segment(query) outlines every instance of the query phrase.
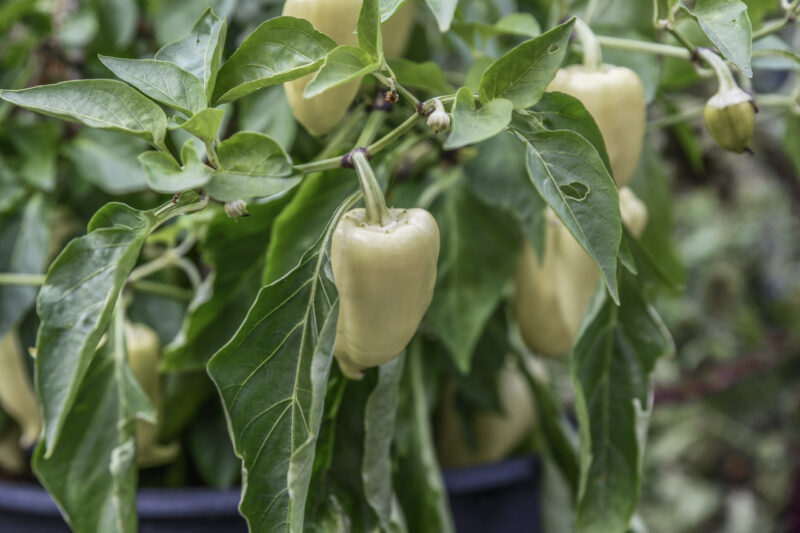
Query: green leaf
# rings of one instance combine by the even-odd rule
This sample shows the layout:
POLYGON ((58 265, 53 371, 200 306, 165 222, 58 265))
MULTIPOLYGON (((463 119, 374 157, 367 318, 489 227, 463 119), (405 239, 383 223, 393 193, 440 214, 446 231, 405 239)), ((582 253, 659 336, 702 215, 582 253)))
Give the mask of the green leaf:
POLYGON ((568 42, 575 19, 571 19, 565 23, 539 36, 521 44, 494 61, 484 72, 480 80, 480 100, 485 103, 497 98, 505 98, 512 101, 515 109, 526 108, 537 103, 563 61, 566 54, 568 42))
POLYGON ((326 58, 324 64, 316 75, 307 85, 304 91, 303 98, 311 98, 332 88, 354 80, 360 79, 364 76, 376 71, 380 68, 380 62, 375 60, 369 53, 359 48, 348 45, 342 45, 330 52, 326 58))
POLYGON ((222 121, 226 112, 222 109, 214 108, 207 108, 195 114, 187 120, 181 123, 179 127, 203 141, 206 144, 211 144, 217 139, 222 121))
POLYGON ((524 235, 535 249, 539 257, 545 257, 545 222, 544 215, 546 204, 527 175, 525 156, 526 152, 512 135, 498 135, 477 146, 479 156, 468 161, 465 167, 465 172, 470 185, 480 199, 492 205, 502 208, 515 218, 524 235))
POLYGON ((507 214, 487 206, 468 189, 464 183, 449 190, 441 203, 433 211, 441 230, 441 249, 436 287, 433 300, 427 314, 431 327, 451 353, 458 368, 463 374, 469 371, 474 350, 486 324, 502 297, 503 288, 512 276, 520 237, 515 223, 507 214))
POLYGON ((227 30, 226 20, 220 20, 209 8, 203 13, 187 36, 164 46, 155 55, 155 60, 167 61, 175 64, 185 71, 194 75, 201 81, 205 90, 205 101, 210 103, 214 94, 217 77, 220 68, 227 30))
MULTIPOLYGON (((23 274, 37 274, 43 272, 46 265, 49 242, 49 210, 42 194, 40 193, 32 196, 20 213, 0 219, 0 272, 23 274)), ((27 286, 0 285, 0 339, 15 326, 34 304, 37 291, 37 287, 27 286)))
POLYGON ((282 86, 274 86, 255 93, 241 100, 239 104, 239 109, 236 115, 239 130, 254 131, 266 134, 273 138, 283 146, 292 146, 297 133, 297 125, 288 102, 285 91, 282 86))
POLYGON ((336 170, 310 175, 305 178, 294 197, 276 219, 272 232, 272 238, 269 246, 263 280, 264 285, 270 284, 283 277, 299 263, 304 254, 316 241, 329 221, 329 213, 333 212, 358 186, 351 172, 344 170, 336 170))
POLYGON ((198 78, 171 62, 147 59, 128 59, 111 57, 100 55, 100 61, 119 78, 129 83, 151 98, 163 104, 178 110, 190 116, 206 107, 206 96, 202 82, 198 78))
POLYGON ((315 71, 321 66, 330 51, 336 49, 336 43, 324 34, 314 29, 310 22, 304 19, 283 16, 271 19, 263 23, 249 36, 220 69, 214 96, 216 104, 232 101, 262 88, 293 80, 315 71))
POLYGON ((450 28, 456 9, 459 0, 426 0, 426 3, 433 14, 441 33, 447 32, 450 28))
POLYGON ((450 150, 477 143, 492 137, 504 130, 511 120, 513 108, 512 102, 505 99, 495 99, 484 105, 480 110, 476 109, 472 91, 467 87, 462 87, 457 93, 452 112, 453 118, 452 130, 444 145, 445 149, 450 150))
POLYGON ((752 28, 750 19, 747 12, 747 5, 739 0, 698 0, 693 11, 687 9, 681 0, 682 6, 695 17, 706 35, 722 53, 724 57, 736 65, 745 76, 752 77, 751 58, 752 36, 752 28))
POLYGON ((407 0, 379 0, 379 6, 381 18, 381 22, 384 22, 393 16, 394 14, 407 0))
POLYGON ((395 422, 397 413, 400 380, 403 372, 404 356, 401 356, 378 368, 379 375, 377 384, 368 397, 366 404, 364 418, 365 435, 363 460, 361 473, 364 486, 364 491, 367 501, 376 514, 384 531, 391 531, 394 494, 392 483, 392 463, 391 446, 394 439, 395 422))
POLYGON ((505 33, 516 35, 521 35, 531 37, 535 37, 541 33, 541 28, 538 22, 534 16, 528 13, 512 13, 505 16, 495 23, 494 27, 505 33))
POLYGON ((286 191, 300 182, 301 177, 289 177, 292 172, 291 160, 282 147, 273 139, 263 134, 252 132, 239 132, 221 143, 218 148, 220 167, 206 189, 213 198, 224 201, 271 195, 286 191))
POLYGON ((139 160, 146 174, 148 186, 153 190, 163 193, 174 193, 205 185, 214 176, 214 171, 202 161, 196 148, 194 140, 190 139, 184 145, 181 151, 182 166, 177 163, 169 153, 152 151, 140 154, 139 160))
POLYGON ((74 533, 94 533, 100 531, 112 533, 133 533, 137 532, 136 493, 138 473, 135 444, 135 421, 137 417, 154 420, 156 415, 155 410, 136 381, 126 363, 121 320, 116 320, 109 332, 109 339, 94 356, 76 396, 74 407, 65 419, 70 430, 64 434, 51 456, 47 455, 45 441, 40 441, 33 455, 33 468, 37 476, 58 505, 74 533))
POLYGON ((357 24, 358 38, 358 44, 360 49, 368 53, 373 59, 378 60, 382 57, 383 51, 381 24, 381 12, 379 0, 363 0, 357 24))
POLYGON ((613 299, 619 301, 617 282, 617 260, 622 234, 618 195, 613 179, 594 148, 585 138, 571 131, 559 130, 525 134, 521 136, 528 145, 527 161, 529 176, 541 195, 597 265, 613 299))
POLYGON ((95 80, 77 80, 13 91, 0 90, 0 98, 24 108, 51 116, 97 128, 132 134, 143 138, 155 145, 162 145, 166 129, 166 116, 159 106, 128 85, 119 81, 97 79, 95 80))
POLYGON ((72 163, 81 177, 108 193, 117 195, 140 191, 147 189, 146 175, 137 158, 148 146, 144 140, 113 132, 85 129, 62 146, 62 152, 72 163))
POLYGON ((389 65, 395 75, 397 81, 402 85, 408 87, 412 87, 438 94, 445 94, 453 92, 453 87, 445 80, 443 71, 436 63, 429 61, 418 63, 402 58, 393 58, 388 60, 389 65))
POLYGON ((611 172, 611 166, 602 135, 594 119, 581 102, 573 96, 557 92, 546 92, 541 99, 531 110, 534 115, 546 129, 553 131, 558 130, 570 130, 582 136, 593 145, 608 171, 611 172))
POLYGON ((621 278, 621 300, 619 308, 603 291, 597 290, 584 318, 572 356, 572 373, 576 396, 576 407, 580 428, 580 456, 581 478, 576 529, 582 533, 624 533, 636 509, 641 481, 640 462, 643 451, 639 442, 639 412, 648 410, 651 402, 649 377, 658 359, 673 352, 672 340, 662 321, 641 294, 632 276, 623 271, 621 278))
POLYGON ((398 416, 397 445, 398 465, 395 477, 395 484, 399 499, 407 516, 409 532, 435 531, 439 533, 451 533, 455 530, 446 492, 437 459, 431 423, 431 406, 435 401, 426 389, 424 380, 428 369, 424 366, 422 346, 419 338, 415 337, 409 347, 405 370, 401 387, 407 394, 401 395, 398 416))
POLYGON ((37 312, 41 321, 37 337, 37 356, 35 362, 37 392, 44 415, 44 431, 45 457, 49 458, 54 450, 100 339, 108 324, 119 294, 137 259, 145 238, 157 225, 172 217, 204 206, 207 200, 198 198, 197 193, 184 194, 176 205, 171 203, 155 210, 139 211, 119 203, 110 203, 98 211, 90 221, 87 235, 71 241, 51 265, 37 299, 37 312))
POLYGON ((200 251, 203 263, 212 268, 190 304, 179 333, 165 349, 161 361, 162 369, 170 372, 191 370, 204 368, 210 357, 235 334, 262 285, 261 278, 263 263, 270 240, 270 231, 276 218, 290 200, 286 195, 262 204, 252 204, 248 206, 249 217, 232 220, 220 208, 203 230, 205 237, 200 244, 200 251))
POLYGON ((245 481, 240 508, 253 533, 272 532, 280 529, 300 533, 303 529, 304 513, 329 372, 331 367, 338 309, 335 285, 324 271, 328 261, 327 244, 333 229, 341 216, 353 203, 352 198, 337 210, 321 238, 307 253, 299 265, 284 277, 262 289, 236 336, 210 360, 208 368, 223 400, 236 453, 244 462, 243 473, 245 481))
POLYGON ((239 480, 241 472, 241 461, 235 455, 228 435, 225 417, 217 397, 213 396, 203 409, 203 415, 196 418, 189 431, 189 449, 195 466, 205 484, 216 489, 229 489, 239 480))

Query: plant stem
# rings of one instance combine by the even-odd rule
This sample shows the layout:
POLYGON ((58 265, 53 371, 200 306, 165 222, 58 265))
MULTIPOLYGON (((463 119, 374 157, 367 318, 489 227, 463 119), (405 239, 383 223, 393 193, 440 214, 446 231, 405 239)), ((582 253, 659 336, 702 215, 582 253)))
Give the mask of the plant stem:
POLYGON ((693 44, 679 32, 673 27, 675 26, 671 24, 667 26, 667 29, 673 36, 689 53, 691 58, 695 53, 697 47, 693 44))
POLYGON ((206 142, 205 144, 207 156, 210 163, 215 169, 219 169, 220 165, 219 161, 214 144, 210 142, 206 142))
POLYGON ((779 31, 791 24, 796 22, 794 11, 797 7, 797 2, 793 2, 786 11, 786 13, 782 18, 775 20, 766 22, 760 29, 752 33, 752 40, 754 41, 768 35, 779 31))
POLYGON ((703 107, 698 107, 657 118, 647 123, 647 129, 650 130, 676 125, 697 117, 702 116, 704 109, 703 107))
POLYGON ((380 83, 394 89, 404 97, 410 101, 415 108, 420 101, 410 91, 394 80, 390 79, 383 75, 377 72, 374 72, 373 75, 380 83))
POLYGON ((365 125, 356 143, 356 147, 363 147, 372 142, 380 128, 383 124, 386 116, 386 112, 382 110, 374 110, 369 115, 365 125))
POLYGON ((692 57, 690 52, 684 48, 672 45, 616 37, 597 35, 597 40, 602 47, 638 52, 684 59, 688 60, 692 57))
POLYGON ((380 139, 367 147, 367 153, 374 154, 384 149, 393 143, 398 138, 411 129, 419 118, 421 118, 419 114, 416 112, 408 118, 396 128, 380 139))
POLYGON ((591 70, 596 70, 600 68, 602 64, 602 54, 600 45, 598 39, 592 31, 587 23, 580 19, 576 19, 575 24, 575 30, 581 42, 583 51, 583 62, 584 66, 591 70))
POLYGON ((40 286, 44 284, 45 280, 45 275, 41 274, 2 273, 1 273, 0 274, 0 285, 23 286, 40 286))
POLYGON ((366 209, 366 222, 371 225, 383 226, 389 222, 390 214, 386 205, 383 192, 379 184, 363 150, 357 150, 353 152, 352 158, 360 183, 366 209))
POLYGON ((589 0, 586 8, 584 12, 583 19, 587 25, 591 24, 592 20, 593 20, 597 10, 598 6, 598 0, 589 0))
POLYGON ((193 298, 193 291, 163 283, 145 280, 140 280, 131 284, 132 288, 138 291, 167 297, 183 301, 191 301, 193 298))
POLYGON ((318 156, 318 160, 329 158, 337 152, 337 147, 341 146, 351 135, 355 130, 357 126, 363 122, 365 114, 363 106, 359 106, 357 109, 350 113, 343 123, 337 128, 335 132, 327 142, 325 147, 318 156))
POLYGON ((711 50, 706 48, 699 48, 698 53, 713 69, 717 77, 719 84, 719 92, 726 92, 738 89, 738 85, 736 83, 730 70, 724 60, 711 50))

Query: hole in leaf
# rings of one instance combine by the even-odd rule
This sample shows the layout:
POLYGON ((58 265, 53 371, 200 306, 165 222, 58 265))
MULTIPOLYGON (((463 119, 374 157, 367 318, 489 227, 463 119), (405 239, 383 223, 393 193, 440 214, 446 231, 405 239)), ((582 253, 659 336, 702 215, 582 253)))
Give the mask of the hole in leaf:
POLYGON ((554 43, 553 45, 552 43, 548 49, 548 53, 551 54, 556 53, 560 48, 560 46, 559 45, 554 43))
POLYGON ((581 201, 585 200, 588 195, 590 190, 585 184, 578 182, 571 182, 571 183, 559 186, 560 190, 567 196, 572 199, 576 201, 581 201))

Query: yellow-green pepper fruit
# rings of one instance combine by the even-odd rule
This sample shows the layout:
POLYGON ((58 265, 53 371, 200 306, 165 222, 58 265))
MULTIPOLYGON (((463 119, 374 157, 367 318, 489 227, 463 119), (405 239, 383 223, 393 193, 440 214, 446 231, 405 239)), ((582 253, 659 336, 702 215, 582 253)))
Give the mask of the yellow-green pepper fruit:
MULTIPOLYGON (((162 407, 161 390, 159 369, 160 341, 155 331, 145 324, 126 322, 124 328, 128 363, 137 381, 159 413, 159 419, 162 407)), ((170 462, 177 456, 179 449, 177 443, 163 445, 158 442, 159 429, 158 425, 142 420, 137 420, 136 433, 136 441, 139 466, 144 467, 156 466, 170 462)))
MULTIPOLYGON (((537 412, 535 401, 525 377, 514 363, 508 359, 497 375, 497 389, 502 413, 479 412, 474 415, 473 423, 475 442, 469 443, 466 438, 464 420, 456 405, 455 388, 452 383, 445 384, 437 426, 437 453, 441 466, 445 468, 456 468, 500 461, 520 445, 536 424, 537 412)), ((535 375, 543 374, 545 369, 532 360, 527 363, 535 375)))
POLYGON ((557 356, 568 352, 571 347, 571 340, 554 280, 557 263, 556 258, 559 254, 558 239, 560 222, 551 210, 547 210, 545 218, 547 226, 545 232, 546 241, 544 259, 540 260, 531 244, 525 239, 517 262, 515 278, 515 293, 513 303, 513 310, 523 339, 530 350, 537 354, 548 356, 557 356))
POLYGON ((348 378, 361 379, 366 368, 385 364, 399 355, 411 339, 431 301, 436 280, 436 271, 440 241, 438 227, 432 215, 424 209, 389 209, 389 221, 382 225, 367 224, 365 209, 359 208, 347 212, 339 222, 332 237, 331 264, 335 282, 339 295, 339 313, 334 353, 343 372, 348 378))
POLYGON ((31 380, 26 369, 22 347, 16 330, 10 330, 0 341, 0 407, 16 421, 22 430, 20 444, 24 447, 28 447, 34 444, 38 438, 41 430, 42 422, 40 411, 31 380))
POLYGON ((752 97, 737 87, 732 89, 722 90, 709 99, 704 109, 704 116, 707 128, 709 132, 719 146, 732 152, 741 153, 748 149, 753 138, 755 125, 755 110, 752 104, 752 97))
MULTIPOLYGON (((304 98, 303 93, 306 86, 317 73, 313 73, 284 84, 287 98, 295 118, 314 136, 321 136, 331 131, 345 116, 360 87, 360 80, 355 80, 332 88, 312 98, 304 98)), ((283 15, 307 19, 318 30, 329 36, 339 45, 357 46, 357 36, 356 32, 358 18, 363 0, 286 0, 283 9, 283 15)), ((413 3, 407 1, 382 27, 383 31, 384 55, 389 57, 403 53, 413 21, 414 9, 413 3)))
POLYGON ((546 90, 566 93, 579 99, 593 117, 602 135, 609 158, 614 178, 619 188, 627 186, 632 178, 640 157, 645 130, 646 112, 646 98, 644 86, 637 74, 628 68, 605 64, 597 69, 592 69, 582 65, 572 65, 559 70, 546 90))

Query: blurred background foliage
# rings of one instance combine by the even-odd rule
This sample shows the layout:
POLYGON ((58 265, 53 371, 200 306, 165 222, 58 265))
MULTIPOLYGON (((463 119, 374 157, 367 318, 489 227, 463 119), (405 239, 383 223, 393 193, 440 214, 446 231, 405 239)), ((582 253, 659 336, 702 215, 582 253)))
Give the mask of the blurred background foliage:
MULTIPOLYGON (((633 68, 643 78, 651 102, 649 143, 633 187, 652 209, 670 209, 669 196, 673 196, 670 228, 648 228, 644 240, 674 238, 675 250, 665 244, 661 261, 684 265, 685 292, 659 294, 656 303, 677 343, 677 356, 660 362, 656 372, 656 402, 647 450, 641 515, 652 533, 791 531, 800 454, 800 237, 800 115, 762 109, 753 157, 729 155, 714 147, 697 114, 710 90, 688 64, 638 54, 607 51, 606 60, 633 68), (687 110, 686 120, 671 122, 662 118, 687 110)), ((90 215, 113 197, 139 208, 156 204, 157 194, 147 191, 136 156, 144 149, 134 139, 76 127, 0 104, 0 250, 9 250, 22 241, 29 248, 25 264, 6 264, 10 255, 0 253, 0 271, 41 272, 70 237, 81 234, 90 215)), ((97 52, 122 57, 144 57, 177 36, 185 34, 206 6, 229 19, 228 51, 238 45, 258 23, 279 13, 282 0, 0 0, 0 88, 16 88, 85 77, 111 77, 97 59, 97 52)), ((182 433, 193 460, 183 459, 164 470, 148 473, 142 482, 177 485, 200 480, 215 487, 238 483, 236 462, 212 465, 204 442, 227 442, 221 412, 208 411, 213 424, 191 424, 196 412, 210 405, 211 385, 202 372, 169 376, 166 399, 192 397, 197 401, 174 406, 164 430, 168 440, 182 433)), ((435 60, 447 70, 474 65, 473 73, 510 44, 499 39, 474 40, 470 20, 496 20, 519 9, 530 11, 544 26, 554 17, 553 0, 461 0, 455 31, 442 37, 429 16, 419 19, 408 58, 435 60)), ((235 127, 266 132, 297 153, 315 154, 320 144, 295 126, 279 86, 243 98, 232 115, 235 127)), ((654 38, 651 3, 644 0, 605 0, 594 23, 599 33, 654 38)), ((163 343, 172 339, 179 328, 186 304, 154 294, 137 297, 131 317, 156 325, 163 343)), ((754 61, 759 92, 788 92, 797 82, 797 63, 758 59, 754 61)), ((20 333, 31 346, 37 325, 30 291, 12 289, 25 302, 20 333)), ((777 0, 746 0, 754 27, 777 10, 777 0)), ((500 163, 511 173, 518 162, 488 157, 468 162, 468 180, 500 163)), ((800 49, 800 33, 795 26, 779 35, 794 50, 800 49)), ((4 308, 0 318, 0 336, 21 317, 4 308)), ((695 42, 703 42, 692 21, 680 29, 695 42)), ((579 13, 586 1, 573 1, 568 9, 579 13)), ((174 131, 172 143, 181 146, 180 131, 174 131)), ((475 82, 467 78, 446 80, 454 84, 475 82)), ((214 457, 231 457, 222 446, 214 457)), ((507 155, 501 145, 488 154, 507 155)), ((0 430, 10 422, 0 417, 0 430)))

